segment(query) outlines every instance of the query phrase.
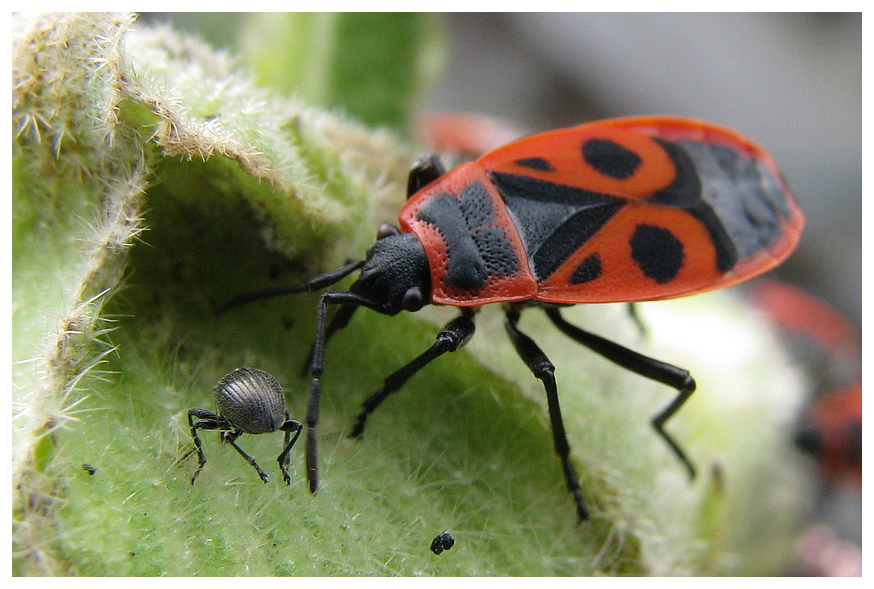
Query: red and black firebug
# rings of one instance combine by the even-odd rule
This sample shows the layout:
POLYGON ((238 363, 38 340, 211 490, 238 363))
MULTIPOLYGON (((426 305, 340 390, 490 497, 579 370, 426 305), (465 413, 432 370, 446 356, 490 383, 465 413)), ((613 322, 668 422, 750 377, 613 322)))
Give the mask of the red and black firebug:
POLYGON ((359 269, 361 274, 348 290, 322 292, 317 309, 317 328, 309 367, 312 380, 307 416, 307 473, 311 492, 318 490, 317 429, 325 342, 346 325, 358 308, 365 307, 387 315, 417 310, 429 303, 459 307, 461 313, 441 330, 431 348, 386 378, 383 387, 364 402, 351 436, 361 436, 370 413, 423 367, 445 353, 455 351, 474 334, 476 308, 489 303, 504 304, 505 327, 520 357, 545 387, 554 442, 580 521, 589 518, 564 430, 553 365, 536 343, 517 326, 521 311, 534 307, 541 309, 561 332, 616 364, 676 389, 676 397, 651 420, 654 428, 694 478, 695 466, 663 426, 693 393, 696 384, 687 371, 637 353, 567 322, 560 311, 567 304, 631 302, 679 297, 733 285, 772 269, 796 247, 804 224, 802 213, 771 157, 762 148, 733 131, 704 122, 675 117, 636 117, 601 121, 538 134, 509 143, 445 173, 436 157, 420 160, 409 173, 408 201, 399 214, 400 229, 385 224, 364 258, 296 285, 237 297, 229 306, 280 294, 321 290, 359 269), (339 306, 329 324, 327 306, 339 306))
POLYGON ((853 324, 825 302, 797 287, 773 279, 761 279, 753 282, 747 293, 749 300, 777 329, 784 338, 793 360, 805 368, 812 391, 802 424, 795 440, 798 447, 816 457, 824 480, 833 485, 847 486, 858 491, 862 489, 862 371, 861 338, 853 324))

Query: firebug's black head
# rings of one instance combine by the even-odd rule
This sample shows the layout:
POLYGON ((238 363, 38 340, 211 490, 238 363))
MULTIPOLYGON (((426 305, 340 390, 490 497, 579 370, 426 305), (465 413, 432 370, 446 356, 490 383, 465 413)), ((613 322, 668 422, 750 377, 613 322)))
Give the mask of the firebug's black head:
POLYGON ((413 233, 381 232, 379 239, 368 251, 358 279, 350 288, 351 292, 367 299, 376 305, 375 310, 388 315, 394 315, 403 310, 416 311, 427 303, 430 290, 430 273, 425 252, 418 238, 413 233))

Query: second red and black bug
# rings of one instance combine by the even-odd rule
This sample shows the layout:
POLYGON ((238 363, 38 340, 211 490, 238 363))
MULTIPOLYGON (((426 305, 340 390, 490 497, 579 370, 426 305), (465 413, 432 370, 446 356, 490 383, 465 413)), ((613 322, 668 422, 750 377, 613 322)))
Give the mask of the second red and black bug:
POLYGON ((517 327, 521 312, 539 308, 563 334, 616 364, 675 389, 675 397, 651 420, 655 430, 694 478, 694 464, 664 426, 696 389, 688 371, 637 353, 567 322, 560 313, 563 305, 583 303, 631 302, 679 297, 732 285, 767 271, 785 259, 797 245, 803 225, 803 216, 773 160, 763 149, 733 131, 699 121, 668 117, 637 117, 596 122, 526 137, 494 150, 446 173, 435 157, 422 160, 409 172, 408 201, 399 214, 399 227, 383 226, 365 258, 297 285, 238 297, 229 306, 280 294, 322 290, 359 269, 361 274, 348 290, 321 293, 317 309, 317 325, 309 370, 313 376, 307 412, 307 475, 312 493, 319 489, 317 431, 326 343, 362 306, 387 315, 418 310, 429 303, 458 307, 461 312, 440 331, 433 346, 386 378, 382 388, 365 400, 351 435, 360 437, 373 410, 423 367, 445 353, 457 350, 474 334, 477 307, 493 303, 504 304, 506 330, 521 359, 544 386, 555 447, 580 520, 589 518, 563 424, 553 365, 532 338, 517 327), (328 306, 339 307, 329 323, 328 306))

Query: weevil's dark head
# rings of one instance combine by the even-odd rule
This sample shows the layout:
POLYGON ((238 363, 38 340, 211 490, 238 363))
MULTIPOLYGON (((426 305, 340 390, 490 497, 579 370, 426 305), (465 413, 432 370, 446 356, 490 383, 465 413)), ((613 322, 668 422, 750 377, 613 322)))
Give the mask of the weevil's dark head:
POLYGON ((430 272, 426 255, 422 245, 418 238, 412 233, 400 233, 394 226, 386 225, 380 229, 377 241, 368 251, 358 279, 350 288, 350 292, 367 299, 375 304, 375 310, 388 315, 394 315, 403 310, 416 311, 427 303, 430 290, 430 272))

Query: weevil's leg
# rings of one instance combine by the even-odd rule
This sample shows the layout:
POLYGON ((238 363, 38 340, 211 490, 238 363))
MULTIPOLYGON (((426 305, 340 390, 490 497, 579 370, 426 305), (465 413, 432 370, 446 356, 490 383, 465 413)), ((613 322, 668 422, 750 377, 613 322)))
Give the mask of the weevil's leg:
POLYGON ((445 169, 438 157, 433 154, 421 158, 414 163, 409 173, 407 188, 407 197, 408 199, 425 186, 445 174, 445 169))
POLYGON ((427 350, 415 359, 386 378, 382 388, 367 399, 362 405, 363 409, 358 416, 350 437, 360 437, 363 433, 367 418, 390 394, 400 389, 406 381, 432 361, 445 353, 454 351, 465 344, 473 334, 475 330, 474 316, 475 310, 471 308, 463 308, 460 316, 449 322, 437 336, 435 343, 427 350))
POLYGON ((239 430, 233 430, 235 431, 224 432, 222 435, 223 439, 232 445, 235 449, 256 471, 263 482, 266 483, 269 481, 269 477, 260 467, 254 459, 239 447, 235 441, 243 432, 239 430))
POLYGON ((302 424, 289 418, 286 412, 286 420, 279 429, 285 432, 284 439, 284 448, 277 459, 285 482, 288 486, 290 483, 290 477, 288 473, 289 459, 290 451, 300 436, 303 428, 302 424), (291 432, 295 432, 294 437, 291 439, 291 432))
POLYGON ((306 464, 310 492, 315 493, 318 488, 318 452, 316 428, 319 420, 321 385, 326 341, 327 305, 338 305, 355 307, 362 306, 379 310, 374 303, 356 294, 342 291, 324 293, 320 296, 317 311, 316 335, 312 349, 312 357, 310 368, 312 379, 306 417, 307 435, 306 464))
POLYGON ((630 317, 637 327, 641 337, 646 338, 648 335, 648 330, 638 311, 638 303, 630 302, 627 305, 627 310, 630 317))
POLYGON ((227 421, 215 413, 201 409, 193 408, 188 410, 188 421, 191 433, 198 456, 198 467, 191 479, 191 484, 193 485, 206 463, 205 455, 202 449, 202 444, 197 433, 197 429, 224 429, 230 427, 227 421), (195 422, 194 417, 199 418, 195 422))
POLYGON ((233 308, 259 300, 271 298, 288 294, 320 290, 337 282, 361 267, 365 261, 362 260, 350 260, 343 266, 312 278, 302 284, 276 287, 255 292, 241 294, 216 307, 215 314, 219 315, 233 308))
POLYGON ((546 313, 555 325, 567 336, 626 369, 645 377, 667 385, 677 390, 677 395, 668 406, 651 419, 652 426, 672 450, 686 468, 691 479, 696 477, 696 469, 686 454, 679 445, 664 429, 665 422, 677 412, 695 390, 696 384, 688 371, 672 365, 640 354, 604 338, 585 331, 569 323, 561 315, 558 307, 547 307, 546 313))
POLYGON ((554 441, 555 450, 561 461, 565 476, 568 489, 573 495, 577 508, 578 517, 580 522, 588 519, 588 512, 584 500, 576 471, 570 459, 570 450, 561 413, 554 374, 554 366, 535 342, 528 336, 520 331, 517 326, 520 314, 519 307, 511 306, 506 310, 505 326, 518 353, 532 372, 544 385, 547 397, 548 409, 554 441))

